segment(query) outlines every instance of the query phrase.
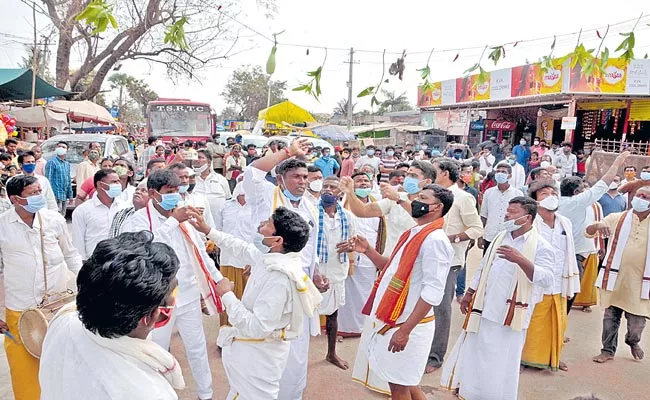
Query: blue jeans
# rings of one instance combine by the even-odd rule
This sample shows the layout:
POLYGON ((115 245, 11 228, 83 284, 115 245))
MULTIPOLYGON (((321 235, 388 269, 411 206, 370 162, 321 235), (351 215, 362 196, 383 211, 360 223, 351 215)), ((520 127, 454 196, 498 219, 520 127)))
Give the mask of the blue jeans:
POLYGON ((455 290, 456 296, 462 296, 465 294, 466 282, 466 263, 460 270, 457 277, 456 284, 456 288, 455 290))

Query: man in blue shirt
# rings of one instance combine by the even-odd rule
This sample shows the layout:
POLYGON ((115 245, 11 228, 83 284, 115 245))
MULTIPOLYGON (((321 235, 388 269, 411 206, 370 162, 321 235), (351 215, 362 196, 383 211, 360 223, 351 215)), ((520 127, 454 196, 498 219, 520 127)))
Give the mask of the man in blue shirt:
POLYGON ((523 166, 527 174, 529 171, 528 162, 530 158, 531 154, 530 149, 526 141, 523 137, 520 141, 520 144, 514 147, 512 152, 516 157, 518 163, 523 166))
POLYGON ((610 184, 608 192, 602 195, 598 201, 602 207, 603 213, 603 218, 612 213, 622 212, 626 210, 626 197, 618 192, 618 188, 620 184, 621 176, 616 176, 611 184, 610 184))
POLYGON ((321 150, 322 155, 323 156, 314 161, 313 165, 319 168, 322 172, 323 178, 336 174, 340 168, 339 164, 334 158, 330 157, 330 149, 326 147, 321 150))
POLYGON ((68 148, 68 144, 62 141, 57 144, 56 150, 55 148, 56 157, 48 161, 45 168, 46 177, 50 182, 57 204, 60 213, 65 217, 67 209, 67 201, 73 198, 70 163, 65 159, 68 148))

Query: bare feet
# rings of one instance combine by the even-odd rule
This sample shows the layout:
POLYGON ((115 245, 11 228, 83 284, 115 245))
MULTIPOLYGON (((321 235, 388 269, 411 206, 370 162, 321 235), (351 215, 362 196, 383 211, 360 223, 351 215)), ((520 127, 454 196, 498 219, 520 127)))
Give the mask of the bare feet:
POLYGON ((434 372, 440 368, 441 368, 441 365, 436 365, 432 363, 427 363, 426 369, 425 370, 425 374, 429 374, 434 372))
POLYGON ((592 358, 593 361, 599 363, 604 363, 610 360, 614 360, 614 356, 604 353, 600 352, 602 353, 592 358))
POLYGON ((345 361, 336 355, 337 354, 333 355, 332 356, 328 354, 326 357, 326 361, 327 361, 344 370, 348 370, 349 368, 349 364, 345 361))
POLYGON ((635 360, 639 361, 643 359, 644 357, 644 352, 641 347, 637 344, 635 345, 631 345, 630 348, 631 348, 631 352, 635 360))
POLYGON ((586 306, 582 308, 582 312, 589 313, 593 312, 592 311, 591 307, 590 306, 586 306))
POLYGON ((343 342, 343 336, 339 335, 337 337, 337 342, 343 342))
POLYGON ((568 366, 565 362, 561 361, 559 363, 559 370, 564 371, 568 371, 568 366))
POLYGON ((462 299, 463 299, 464 295, 457 295, 456 298, 457 302, 460 303, 461 303, 462 299))

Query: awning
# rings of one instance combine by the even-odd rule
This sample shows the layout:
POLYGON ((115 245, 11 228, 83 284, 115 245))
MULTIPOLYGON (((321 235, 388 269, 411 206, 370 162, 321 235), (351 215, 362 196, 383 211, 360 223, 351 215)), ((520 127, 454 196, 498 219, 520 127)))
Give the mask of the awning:
MULTIPOLYGON (((21 100, 26 100, 31 99, 32 85, 32 71, 29 69, 0 69, 0 101, 21 100)), ((67 96, 72 94, 72 93, 58 89, 37 76, 35 84, 35 98, 43 98, 59 96, 67 96)))
POLYGON ((22 108, 15 108, 9 111, 9 114, 13 116, 16 120, 16 125, 20 127, 29 128, 53 127, 60 131, 69 124, 65 113, 59 113, 41 106, 34 106, 36 107, 22 108))
POLYGON ((74 101, 58 100, 53 102, 49 103, 47 107, 55 111, 60 112, 67 113, 69 118, 75 122, 94 122, 102 124, 114 124, 115 120, 107 109, 97 104, 87 100, 81 101, 74 101))
POLYGON ((354 140, 355 136, 342 127, 335 125, 323 125, 310 128, 311 131, 318 136, 324 139, 334 140, 337 141, 354 140))
POLYGON ((313 116, 306 110, 288 101, 284 101, 262 110, 258 114, 258 119, 266 121, 266 124, 273 123, 279 128, 282 126, 282 122, 286 122, 290 124, 294 124, 312 122, 316 122, 313 116))

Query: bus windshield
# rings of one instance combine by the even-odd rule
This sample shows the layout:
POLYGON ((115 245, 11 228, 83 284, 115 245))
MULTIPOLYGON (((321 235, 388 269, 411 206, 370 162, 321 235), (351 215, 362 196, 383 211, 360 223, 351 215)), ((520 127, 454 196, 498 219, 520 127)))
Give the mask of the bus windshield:
POLYGON ((149 130, 150 135, 161 136, 210 136, 212 132, 211 126, 212 121, 209 107, 202 105, 180 104, 156 104, 149 107, 149 130))

